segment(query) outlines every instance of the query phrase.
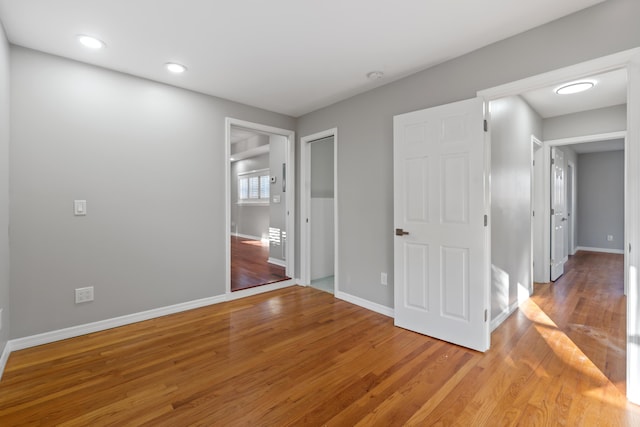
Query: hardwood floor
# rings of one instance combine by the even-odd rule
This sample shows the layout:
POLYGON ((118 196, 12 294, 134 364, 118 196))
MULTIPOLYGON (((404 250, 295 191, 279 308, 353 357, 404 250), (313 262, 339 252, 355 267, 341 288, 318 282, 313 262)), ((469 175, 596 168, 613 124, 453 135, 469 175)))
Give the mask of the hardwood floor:
POLYGON ((0 426, 33 425, 97 426, 110 425, 186 426, 191 425, 220 426, 252 425, 269 426, 348 426, 451 425, 468 426, 529 425, 606 426, 640 425, 640 408, 627 403, 621 389, 625 361, 618 348, 624 348, 624 298, 620 293, 619 258, 607 255, 580 254, 572 259, 571 269, 555 285, 536 285, 536 294, 492 334, 492 350, 482 354, 394 327, 392 319, 358 307, 311 288, 293 287, 12 353, 0 386, 0 426), (592 262, 605 267, 605 272, 594 268, 592 262))
POLYGON ((231 236, 231 291, 244 289, 289 279, 286 275, 284 267, 268 263, 269 253, 269 245, 264 246, 259 240, 254 240, 231 236))

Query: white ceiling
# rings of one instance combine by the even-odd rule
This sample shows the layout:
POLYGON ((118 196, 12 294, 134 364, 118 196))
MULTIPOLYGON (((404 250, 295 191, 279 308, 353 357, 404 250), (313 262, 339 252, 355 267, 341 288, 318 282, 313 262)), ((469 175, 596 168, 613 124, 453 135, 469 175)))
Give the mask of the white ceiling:
POLYGON ((587 91, 569 95, 559 95, 554 92, 561 84, 528 92, 521 95, 534 110, 543 118, 553 117, 617 105, 626 104, 627 88, 627 70, 621 69, 578 80, 580 81, 587 80, 596 83, 594 87, 587 91))
POLYGON ((442 62, 598 3, 604 0, 402 0, 125 0, 0 0, 0 17, 11 43, 286 114, 296 117, 442 62), (106 50, 89 51, 79 45, 74 37, 80 33, 97 36, 107 44, 106 50), (170 75, 162 66, 169 60, 187 65, 188 71, 181 75, 170 75), (365 74, 374 70, 384 71, 385 78, 375 81, 368 80, 365 74))

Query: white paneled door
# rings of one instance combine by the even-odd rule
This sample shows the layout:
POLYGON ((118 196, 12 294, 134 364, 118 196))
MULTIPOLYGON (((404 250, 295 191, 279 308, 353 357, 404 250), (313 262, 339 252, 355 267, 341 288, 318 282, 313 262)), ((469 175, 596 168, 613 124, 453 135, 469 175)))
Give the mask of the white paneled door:
POLYGON ((556 148, 552 147, 551 152, 551 224, 551 280, 555 282, 564 272, 564 265, 568 258, 567 252, 565 248, 565 231, 568 224, 567 220, 566 203, 566 169, 564 157, 564 153, 556 148))
POLYGON ((483 125, 483 101, 479 98, 394 116, 394 202, 395 242, 394 246, 395 302, 395 322, 397 326, 480 351, 488 350, 490 335, 488 314, 489 302, 489 253, 486 217, 488 206, 487 202, 486 155, 483 125))

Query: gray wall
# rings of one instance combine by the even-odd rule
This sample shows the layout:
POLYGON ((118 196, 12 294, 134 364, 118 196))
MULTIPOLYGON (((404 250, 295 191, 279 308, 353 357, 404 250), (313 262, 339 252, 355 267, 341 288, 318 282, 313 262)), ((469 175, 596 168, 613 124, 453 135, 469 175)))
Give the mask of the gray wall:
POLYGON ((514 96, 493 101, 490 106, 491 116, 491 212, 492 228, 491 232, 492 288, 491 314, 492 320, 518 303, 518 286, 528 289, 532 281, 531 273, 531 225, 530 221, 531 199, 530 195, 531 183, 531 135, 538 137, 542 130, 542 120, 521 97, 514 96))
POLYGON ((379 279, 381 271, 393 272, 393 154, 392 119, 394 115, 460 100, 475 97, 477 91, 623 50, 640 46, 640 28, 637 24, 637 18, 640 14, 640 2, 636 0, 610 0, 595 6, 386 85, 300 117, 298 121, 297 134, 301 137, 336 127, 340 135, 340 152, 338 162, 338 172, 340 187, 337 197, 341 235, 338 245, 341 259, 339 275, 340 289, 345 292, 385 306, 393 307, 393 279, 389 276, 389 286, 380 286, 379 279), (362 173, 363 169, 375 173, 362 173))
POLYGON ((626 108, 626 104, 615 106, 543 119, 543 139, 549 140, 606 133, 625 130, 627 125, 626 108))
POLYGON ((295 127, 295 119, 274 113, 17 47, 12 47, 11 67, 12 81, 10 176, 11 200, 11 336, 15 338, 225 293, 225 116, 290 129, 295 127), (95 286, 95 302, 74 305, 74 287, 95 286), (88 216, 73 217, 73 199, 87 199, 88 216))
POLYGON ((310 143, 310 160, 311 164, 310 179, 310 189, 312 198, 334 198, 334 138, 331 137, 310 143))
POLYGON ((237 161, 231 164, 231 183, 230 187, 231 199, 231 232, 234 233, 262 238, 268 238, 269 224, 270 218, 269 205, 249 205, 251 204, 238 205, 238 174, 254 170, 269 169, 269 154, 262 155, 237 161))
POLYGON ((578 246, 596 248, 623 250, 624 244, 624 151, 618 151, 578 154, 577 190, 577 204, 578 208, 577 225, 577 234, 578 246), (613 235, 613 241, 607 241, 607 235, 613 235))
POLYGON ((0 23, 0 307, 2 311, 0 337, 0 354, 2 354, 9 336, 10 327, 9 314, 10 307, 9 266, 9 161, 10 121, 10 83, 9 70, 10 66, 9 47, 3 28, 0 23))

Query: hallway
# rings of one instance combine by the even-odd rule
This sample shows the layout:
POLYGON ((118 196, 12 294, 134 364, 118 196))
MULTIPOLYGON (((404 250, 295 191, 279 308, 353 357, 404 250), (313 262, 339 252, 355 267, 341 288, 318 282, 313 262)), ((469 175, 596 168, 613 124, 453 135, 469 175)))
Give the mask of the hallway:
POLYGON ((579 251, 571 257, 565 266, 565 273, 555 283, 543 284, 536 283, 532 299, 567 337, 571 339, 575 344, 621 392, 625 394, 626 358, 626 298, 624 294, 624 256, 619 254, 579 251))

